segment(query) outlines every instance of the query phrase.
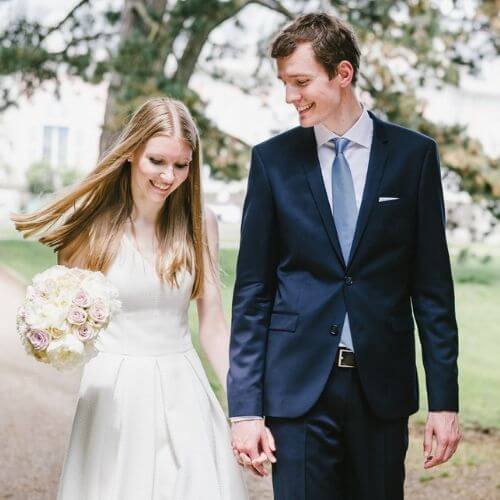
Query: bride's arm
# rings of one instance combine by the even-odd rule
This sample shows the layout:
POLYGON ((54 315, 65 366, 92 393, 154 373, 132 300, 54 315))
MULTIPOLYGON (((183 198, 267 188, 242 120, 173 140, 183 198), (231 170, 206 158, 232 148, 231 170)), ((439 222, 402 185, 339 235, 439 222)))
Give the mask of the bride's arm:
POLYGON ((206 228, 209 252, 213 263, 211 266, 207 255, 204 262, 205 272, 204 289, 201 297, 197 299, 197 306, 199 322, 199 333, 201 346, 225 391, 226 391, 226 380, 229 364, 229 330, 225 320, 222 302, 219 271, 219 252, 218 247, 219 243, 217 219, 213 212, 208 207, 205 211, 206 217, 206 228))

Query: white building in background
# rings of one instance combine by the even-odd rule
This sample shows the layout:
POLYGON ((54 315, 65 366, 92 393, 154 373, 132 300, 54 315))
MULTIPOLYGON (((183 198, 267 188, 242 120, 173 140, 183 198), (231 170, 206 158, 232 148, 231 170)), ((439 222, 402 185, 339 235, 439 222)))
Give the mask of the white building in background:
POLYGON ((60 90, 60 99, 56 98, 50 86, 37 92, 31 100, 21 99, 16 107, 12 107, 0 115, 0 225, 5 224, 10 212, 19 211, 26 200, 26 173, 32 164, 40 162, 48 163, 57 169, 73 168, 85 173, 95 166, 98 155, 98 144, 106 94, 105 85, 92 86, 75 79, 66 79, 60 90))
POLYGON ((25 174, 31 164, 38 162, 46 162, 57 168, 71 167, 86 172, 95 166, 98 155, 98 144, 103 117, 106 92, 106 85, 95 86, 83 83, 76 79, 67 79, 61 87, 59 100, 55 97, 51 88, 37 91, 31 100, 21 99, 17 107, 10 108, 0 116, 0 183, 23 187, 25 183, 25 174))

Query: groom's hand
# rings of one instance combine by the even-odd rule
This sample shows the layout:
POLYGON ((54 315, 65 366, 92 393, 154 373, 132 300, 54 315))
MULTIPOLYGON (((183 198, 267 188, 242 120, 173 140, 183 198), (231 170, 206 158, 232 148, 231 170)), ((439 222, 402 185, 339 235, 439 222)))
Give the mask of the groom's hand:
POLYGON ((275 447, 274 439, 270 431, 265 425, 263 419, 255 420, 244 420, 232 423, 232 443, 234 452, 239 463, 243 465, 252 472, 260 476, 266 476, 269 474, 264 467, 264 463, 269 460, 271 463, 275 463, 276 459, 274 455, 275 447))
POLYGON ((453 456, 458 446, 461 436, 459 424, 458 413, 454 412, 442 411, 440 412, 430 412, 426 423, 424 439, 424 468, 427 469, 446 462, 453 456))

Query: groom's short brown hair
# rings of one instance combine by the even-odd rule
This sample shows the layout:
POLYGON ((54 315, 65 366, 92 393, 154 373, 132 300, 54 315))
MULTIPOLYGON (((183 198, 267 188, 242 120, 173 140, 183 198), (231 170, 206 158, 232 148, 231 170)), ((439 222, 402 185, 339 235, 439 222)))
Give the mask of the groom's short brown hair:
POLYGON ((274 40, 271 47, 271 57, 275 58, 286 57, 292 54, 299 44, 310 42, 316 58, 325 69, 331 79, 336 75, 338 64, 345 59, 350 62, 354 69, 352 81, 353 86, 356 82, 359 68, 360 51, 356 36, 350 25, 338 18, 324 13, 301 15, 280 32, 274 40))

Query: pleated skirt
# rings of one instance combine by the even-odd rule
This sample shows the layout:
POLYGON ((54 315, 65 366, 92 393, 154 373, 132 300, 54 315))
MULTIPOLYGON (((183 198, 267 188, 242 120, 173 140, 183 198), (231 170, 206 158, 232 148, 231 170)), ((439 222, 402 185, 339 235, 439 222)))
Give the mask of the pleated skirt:
POLYGON ((232 454, 228 424, 224 414, 210 386, 196 351, 192 347, 184 352, 161 356, 133 356, 102 352, 88 363, 84 370, 72 431, 60 482, 57 500, 244 500, 248 498, 241 471, 232 454))

